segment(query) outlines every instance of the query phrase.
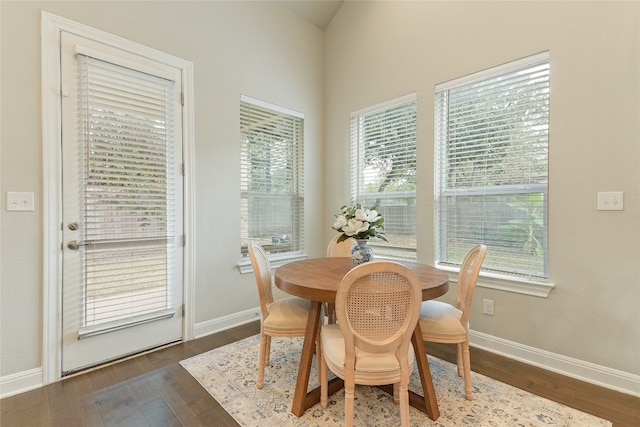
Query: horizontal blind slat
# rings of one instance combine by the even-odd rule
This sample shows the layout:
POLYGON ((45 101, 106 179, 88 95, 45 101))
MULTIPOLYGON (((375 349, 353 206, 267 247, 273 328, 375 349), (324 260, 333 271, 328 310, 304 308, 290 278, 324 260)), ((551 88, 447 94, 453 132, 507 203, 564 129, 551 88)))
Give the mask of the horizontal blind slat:
MULTIPOLYGON (((241 158, 241 225, 242 247, 250 240, 270 243, 272 239, 281 239, 283 235, 290 240, 290 246, 281 246, 283 251, 295 251, 301 249, 304 228, 302 219, 304 202, 303 193, 303 117, 299 114, 289 114, 288 110, 280 108, 271 108, 264 102, 251 103, 247 97, 242 97, 240 108, 241 158)), ((246 256, 246 247, 242 254, 246 256)))
POLYGON ((173 199, 175 190, 173 174, 167 173, 174 170, 173 142, 174 138, 173 118, 174 114, 175 83, 169 80, 78 54, 79 92, 84 107, 81 112, 79 126, 84 141, 79 177, 85 191, 82 203, 82 238, 90 244, 83 248, 85 284, 85 328, 94 329, 106 325, 125 322, 125 318, 137 318, 142 315, 166 309, 170 306, 169 283, 172 267, 175 218, 173 199), (144 243, 142 239, 158 238, 160 243, 144 243))
POLYGON ((350 152, 352 173, 350 178, 351 196, 353 200, 366 206, 375 206, 384 218, 385 232, 388 243, 374 239, 370 244, 375 245, 377 254, 410 259, 416 259, 415 181, 416 161, 416 100, 413 96, 386 103, 383 107, 352 113, 350 132, 351 143, 350 152))
POLYGON ((459 265, 467 251, 474 243, 485 243, 490 247, 483 268, 508 274, 538 278, 546 276, 546 229, 545 223, 547 195, 546 188, 548 168, 549 72, 548 57, 543 63, 525 64, 521 60, 513 70, 503 65, 495 76, 484 72, 482 78, 466 77, 460 85, 450 82, 444 90, 437 90, 435 99, 436 185, 439 193, 436 201, 437 237, 436 252, 440 262, 459 265), (533 253, 537 250, 542 250, 542 257, 533 253), (524 234, 526 227, 534 234, 524 234))

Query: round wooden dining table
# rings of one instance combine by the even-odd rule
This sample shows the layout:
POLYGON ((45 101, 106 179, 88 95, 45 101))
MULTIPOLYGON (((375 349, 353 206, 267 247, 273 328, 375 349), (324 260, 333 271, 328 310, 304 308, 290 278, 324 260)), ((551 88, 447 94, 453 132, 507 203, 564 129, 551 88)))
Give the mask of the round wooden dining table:
MULTIPOLYGON (((299 417, 309 408, 320 401, 320 387, 307 392, 316 339, 319 334, 321 309, 322 303, 334 304, 338 286, 347 272, 353 268, 351 257, 327 257, 302 260, 284 264, 275 270, 275 283, 278 288, 291 295, 311 300, 311 304, 301 357, 292 408, 292 413, 299 417)), ((439 411, 419 322, 411 336, 421 381, 423 396, 410 391, 410 404, 428 415, 430 419, 435 420, 439 417, 439 411)), ((429 265, 406 261, 397 261, 412 270, 418 277, 422 286, 422 301, 436 298, 445 294, 448 290, 448 274, 429 265)), ((343 386, 342 380, 336 378, 329 383, 329 393, 333 394, 343 386)), ((392 385, 381 388, 392 394, 392 385)))

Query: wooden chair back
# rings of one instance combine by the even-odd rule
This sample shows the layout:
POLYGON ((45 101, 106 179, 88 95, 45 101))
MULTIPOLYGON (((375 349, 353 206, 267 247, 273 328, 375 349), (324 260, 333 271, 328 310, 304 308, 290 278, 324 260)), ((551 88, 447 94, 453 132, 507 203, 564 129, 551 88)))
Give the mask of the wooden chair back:
POLYGON ((484 245, 476 245, 467 253, 461 266, 458 278, 458 287, 456 299, 456 306, 462 313, 461 321, 462 325, 467 325, 469 320, 472 299, 481 267, 486 253, 487 247, 484 245))
POLYGON ((339 326, 345 339, 345 348, 348 364, 355 363, 355 347, 371 353, 383 353, 395 351, 400 360, 406 361, 411 337, 419 316, 421 301, 421 286, 417 277, 411 270, 399 263, 388 261, 372 261, 353 268, 342 280, 336 296, 336 312, 339 326))
POLYGON ((352 248, 356 243, 355 239, 351 238, 346 239, 339 243, 337 241, 341 235, 339 234, 330 240, 327 250, 327 257, 350 257, 352 248))
POLYGON ((272 283, 272 277, 270 265, 268 257, 263 247, 257 243, 251 241, 248 246, 248 250, 252 264, 256 280, 257 288, 260 301, 260 305, 263 318, 266 318, 268 314, 268 305, 273 302, 272 283))

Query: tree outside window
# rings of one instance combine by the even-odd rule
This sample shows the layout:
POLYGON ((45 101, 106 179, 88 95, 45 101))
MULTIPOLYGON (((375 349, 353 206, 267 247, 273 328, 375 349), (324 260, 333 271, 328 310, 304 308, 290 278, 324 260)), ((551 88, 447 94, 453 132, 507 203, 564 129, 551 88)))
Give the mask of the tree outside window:
POLYGON ((375 206, 385 219, 384 230, 388 242, 372 239, 369 244, 375 246, 377 255, 395 258, 416 259, 416 133, 417 125, 416 96, 413 94, 381 105, 375 106, 352 114, 351 125, 351 159, 352 163, 351 194, 353 201, 368 207, 375 206))
POLYGON ((482 270, 534 280, 547 280, 547 240, 549 81, 549 62, 547 52, 436 87, 435 123, 436 167, 436 255, 438 264, 459 266, 467 250, 477 243, 483 243, 489 246, 482 270))
POLYGON ((248 256, 247 249, 248 242, 253 241, 260 243, 269 253, 301 252, 303 237, 303 126, 302 115, 243 96, 241 106, 241 256, 248 256))

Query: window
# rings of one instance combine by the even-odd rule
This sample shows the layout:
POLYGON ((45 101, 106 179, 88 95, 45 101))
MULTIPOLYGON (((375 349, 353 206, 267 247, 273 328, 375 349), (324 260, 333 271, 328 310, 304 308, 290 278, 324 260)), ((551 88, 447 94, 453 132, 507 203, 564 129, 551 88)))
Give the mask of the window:
POLYGON ((181 218, 176 212, 176 188, 175 165, 180 148, 174 148, 182 140, 174 134, 176 81, 136 70, 77 53, 79 87, 78 100, 79 157, 78 172, 80 193, 80 211, 77 215, 82 241, 91 242, 82 252, 84 266, 85 292, 84 327, 80 330, 79 337, 149 320, 150 314, 167 316, 162 310, 173 308, 171 298, 173 274, 176 240, 176 221, 181 218))
POLYGON ((435 115, 436 230, 436 262, 442 266, 459 266, 466 252, 476 243, 483 243, 489 246, 482 271, 533 282, 548 280, 547 262, 548 256, 547 241, 549 82, 549 66, 548 51, 512 63, 436 86, 435 115))
POLYGON ((303 116, 298 113, 243 96, 240 109, 241 139, 241 252, 243 257, 248 257, 247 244, 251 241, 259 242, 270 254, 278 253, 297 252, 302 251, 303 233, 303 140, 303 116))
POLYGON ((351 117, 351 196, 353 201, 368 207, 375 207, 385 217, 384 230, 388 243, 378 239, 372 239, 369 244, 376 247, 376 255, 394 258, 416 259, 416 134, 417 122, 415 93, 411 95, 353 113, 351 117))

